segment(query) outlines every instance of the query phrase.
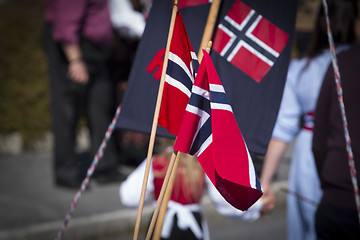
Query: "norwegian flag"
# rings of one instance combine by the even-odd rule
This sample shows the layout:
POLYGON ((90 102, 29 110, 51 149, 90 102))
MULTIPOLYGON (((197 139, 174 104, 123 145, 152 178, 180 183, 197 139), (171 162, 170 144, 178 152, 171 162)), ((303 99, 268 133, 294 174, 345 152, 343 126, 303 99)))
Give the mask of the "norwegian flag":
MULTIPOLYGON (((217 50, 213 49, 210 54, 219 76, 226 91, 228 99, 233 108, 234 114, 250 152, 265 155, 279 108, 284 86, 294 38, 297 4, 298 0, 241 0, 226 0, 221 3, 214 31, 213 44, 217 50), (241 32, 234 27, 225 19, 231 18, 241 23, 233 12, 240 5, 244 5, 246 9, 251 8, 254 14, 248 25, 253 21, 256 16, 261 16, 261 20, 251 32, 247 26, 241 32), (244 41, 273 62, 271 67, 245 47, 241 47, 231 62, 228 61, 228 57, 240 40, 241 35, 245 37, 244 41), (258 61, 262 68, 256 69, 256 64, 251 64, 247 67, 254 67, 254 71, 240 68, 233 63, 244 52, 249 54, 243 58, 250 62, 258 61), (225 38, 227 34, 217 31, 220 23, 234 34, 233 43, 222 57, 220 54, 227 42, 225 38), (279 52, 279 56, 274 56, 255 41, 245 35, 248 28, 250 36, 255 36, 271 48, 279 52), (285 47, 281 50, 277 41, 283 38, 284 32, 288 35, 288 40, 285 47), (275 41, 276 45, 269 44, 267 38, 275 41), (263 68, 269 68, 266 74, 261 78, 265 71, 263 68), (259 30, 265 30, 264 32, 269 34, 261 34, 259 30), (219 40, 225 42, 220 45, 219 40), (260 75, 249 76, 256 73, 260 75)), ((150 134, 154 115, 162 67, 172 10, 172 1, 153 0, 151 9, 143 36, 139 44, 132 68, 128 80, 128 84, 122 102, 122 109, 116 125, 119 128, 150 134)), ((192 46, 197 54, 211 5, 204 0, 185 0, 179 2, 179 8, 192 46)), ((160 136, 175 138, 175 136, 159 125, 156 132, 160 136)))
POLYGON ((226 94, 209 54, 204 51, 204 57, 192 89, 192 93, 184 115, 178 135, 174 146, 174 150, 195 155, 209 178, 220 193, 231 205, 240 210, 246 210, 262 196, 262 190, 253 165, 251 157, 235 119, 232 109, 227 99, 226 94))
POLYGON ((167 71, 166 74, 162 100, 160 113, 158 121, 158 125, 166 128, 168 132, 177 135, 185 109, 191 94, 191 90, 194 80, 195 74, 198 68, 198 61, 195 53, 188 38, 181 14, 178 10, 176 17, 173 34, 170 46, 167 71))
POLYGON ((237 0, 219 25, 215 36, 213 49, 228 61, 252 78, 257 82, 260 82, 273 65, 288 42, 289 35, 251 8, 241 1, 237 0))

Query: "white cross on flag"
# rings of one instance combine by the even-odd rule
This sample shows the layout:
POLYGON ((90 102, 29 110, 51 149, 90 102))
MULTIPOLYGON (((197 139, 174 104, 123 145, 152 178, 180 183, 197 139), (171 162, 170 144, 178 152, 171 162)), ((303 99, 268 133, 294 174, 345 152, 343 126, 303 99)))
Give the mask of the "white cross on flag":
POLYGON ((213 49, 228 61, 241 70, 257 82, 261 82, 262 79, 273 65, 286 45, 289 38, 288 34, 269 21, 245 4, 239 0, 237 0, 224 18, 218 26, 215 37, 213 49))

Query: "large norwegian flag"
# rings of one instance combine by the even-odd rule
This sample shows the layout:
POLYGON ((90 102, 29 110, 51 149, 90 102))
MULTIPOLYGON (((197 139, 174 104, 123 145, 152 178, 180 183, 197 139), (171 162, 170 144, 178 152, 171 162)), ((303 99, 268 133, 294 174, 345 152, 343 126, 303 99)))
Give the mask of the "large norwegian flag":
MULTIPOLYGON (((277 116, 287 72, 294 36, 297 0, 224 0, 221 4, 213 35, 213 48, 210 54, 234 111, 234 115, 249 149, 251 153, 265 154, 277 116)), ((136 56, 130 75, 127 88, 122 103, 122 110, 118 119, 117 127, 146 133, 150 133, 153 119, 166 43, 171 15, 172 0, 154 0, 147 22, 143 37, 140 42, 136 56)), ((206 0, 180 0, 179 6, 190 42, 197 54, 199 48, 211 4, 206 0)), ((159 126, 157 131, 158 135, 175 137, 159 126)))
POLYGON ((192 93, 184 115, 178 135, 174 146, 174 150, 195 155, 209 178, 220 193, 229 203, 238 209, 245 211, 262 196, 262 191, 251 157, 236 121, 231 107, 227 99, 225 91, 209 55, 204 50, 204 57, 201 64, 192 89, 192 93))
POLYGON ((179 11, 178 11, 176 16, 172 38, 170 46, 167 70, 165 80, 158 125, 166 128, 168 132, 176 135, 180 126, 184 111, 188 102, 190 97, 195 75, 199 65, 196 54, 194 51, 188 38, 182 17, 179 11))

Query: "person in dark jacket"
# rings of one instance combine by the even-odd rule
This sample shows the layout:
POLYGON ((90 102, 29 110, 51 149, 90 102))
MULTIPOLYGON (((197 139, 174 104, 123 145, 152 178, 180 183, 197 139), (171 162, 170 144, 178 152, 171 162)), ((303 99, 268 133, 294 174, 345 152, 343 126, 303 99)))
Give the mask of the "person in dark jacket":
MULTIPOLYGON (((325 76, 318 100, 315 115, 315 123, 313 132, 313 151, 320 180, 323 195, 316 211, 315 222, 316 231, 318 239, 360 239, 360 225, 350 171, 349 169, 347 148, 341 111, 337 93, 337 87, 334 78, 333 66, 330 66, 325 76)), ((343 98, 354 161, 357 174, 356 178, 358 183, 360 182, 359 173, 360 175, 360 113, 359 109, 360 99, 360 69, 359 65, 360 59, 360 45, 355 45, 348 50, 343 52, 338 55, 339 70, 341 77, 341 83, 343 91, 343 98)))

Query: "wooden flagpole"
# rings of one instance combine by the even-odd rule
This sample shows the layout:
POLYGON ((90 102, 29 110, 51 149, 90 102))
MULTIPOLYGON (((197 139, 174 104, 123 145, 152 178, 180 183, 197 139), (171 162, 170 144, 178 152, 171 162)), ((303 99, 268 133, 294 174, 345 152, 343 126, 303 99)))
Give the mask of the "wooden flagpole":
POLYGON ((168 62, 169 52, 171 40, 173 35, 173 31, 177 12, 178 8, 178 0, 175 0, 173 6, 172 13, 169 30, 167 42, 163 65, 161 78, 159 87, 156 105, 154 115, 149 143, 145 171, 140 199, 137 215, 134 233, 133 240, 137 240, 139 232, 141 217, 143 209, 145 198, 146 189, 148 180, 151 163, 152 156, 155 140, 157 126, 160 110, 161 103, 163 92, 164 84, 166 73, 168 62))
MULTIPOLYGON (((179 160, 182 156, 182 155, 186 153, 178 152, 176 155, 175 162, 173 165, 172 170, 170 167, 170 163, 166 174, 167 176, 170 171, 171 175, 169 181, 167 182, 164 181, 161 191, 165 190, 165 194, 163 198, 159 204, 160 194, 159 196, 157 206, 161 204, 161 207, 155 228, 153 238, 155 240, 159 240, 161 235, 161 232, 165 216, 167 210, 167 206, 170 199, 173 188, 174 183, 176 176, 179 160)), ((151 224, 149 228, 148 233, 145 240, 149 240, 151 236, 152 232, 153 225, 151 224)), ((212 41, 209 41, 206 50, 209 54, 212 44, 212 41)), ((154 211, 154 214, 151 223, 156 220, 156 216, 154 211)), ((199 62, 201 62, 203 55, 202 53, 200 60, 199 58, 199 62)))
MULTIPOLYGON (((166 187, 165 195, 161 205, 161 207, 154 231, 153 240, 159 240, 161 235, 161 232, 165 216, 167 210, 167 206, 170 199, 173 188, 174 182, 176 177, 179 161, 179 160, 184 153, 180 152, 179 151, 176 155, 175 163, 172 170, 171 169, 171 174, 170 179, 166 187)), ((146 238, 146 240, 149 240, 149 238, 146 238)))
MULTIPOLYGON (((161 231, 167 207, 168 202, 170 199, 173 186, 177 170, 178 163, 182 153, 178 153, 174 159, 175 154, 172 155, 165 178, 163 184, 161 191, 158 198, 156 207, 149 226, 148 232, 146 236, 146 240, 150 239, 151 237, 155 222, 157 218, 158 212, 160 213, 156 225, 153 237, 156 240, 160 238, 161 231), (158 210, 161 206, 160 212, 158 210)), ((221 0, 213 0, 209 13, 207 21, 200 46, 198 56, 199 64, 201 61, 203 56, 202 49, 206 48, 209 53, 212 44, 211 40, 214 28, 219 10, 220 6, 221 0)))
POLYGON ((171 157, 166 174, 164 178, 163 184, 157 200, 156 207, 152 216, 152 217, 148 230, 146 237, 146 240, 150 239, 159 213, 161 204, 162 204, 164 198, 165 192, 167 188, 168 184, 170 184, 170 177, 171 177, 173 173, 173 169, 175 168, 174 164, 177 162, 178 154, 176 154, 173 152, 171 156, 171 157))
POLYGON ((213 0, 209 13, 206 25, 204 31, 201 43, 199 49, 198 54, 198 58, 200 64, 201 61, 203 56, 202 49, 206 49, 208 46, 209 41, 211 41, 218 14, 221 2, 221 0, 213 0))

